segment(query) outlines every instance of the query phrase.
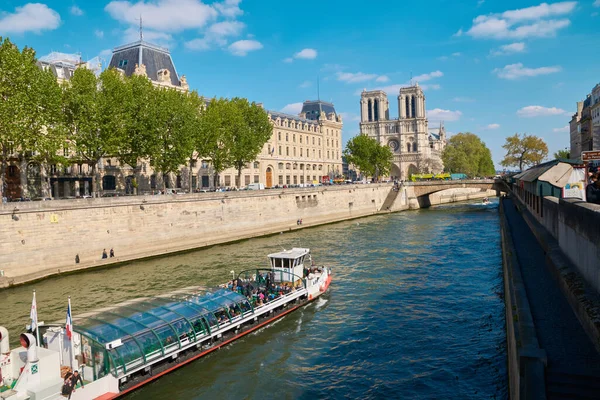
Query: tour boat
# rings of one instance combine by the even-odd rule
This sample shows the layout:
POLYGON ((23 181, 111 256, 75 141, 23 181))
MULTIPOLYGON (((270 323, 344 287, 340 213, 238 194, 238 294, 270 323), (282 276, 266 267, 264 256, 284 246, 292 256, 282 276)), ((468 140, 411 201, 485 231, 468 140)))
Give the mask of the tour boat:
POLYGON ((60 394, 64 376, 69 371, 78 370, 86 385, 72 393, 71 400, 105 400, 118 398, 156 379, 280 318, 317 298, 326 292, 331 282, 331 270, 325 266, 315 267, 308 248, 295 248, 268 255, 270 267, 244 271, 235 279, 214 289, 197 286, 180 289, 160 296, 138 298, 75 316, 69 324, 40 324, 38 331, 44 345, 36 346, 36 338, 30 333, 20 335, 21 347, 10 350, 7 330, 0 326, 0 382, 1 398, 12 400, 65 399, 60 394))

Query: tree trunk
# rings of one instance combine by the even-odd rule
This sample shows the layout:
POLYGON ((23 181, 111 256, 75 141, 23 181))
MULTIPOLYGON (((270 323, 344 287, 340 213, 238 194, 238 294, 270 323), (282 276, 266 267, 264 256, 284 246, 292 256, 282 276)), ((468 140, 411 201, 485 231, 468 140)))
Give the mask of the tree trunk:
POLYGON ((47 175, 47 169, 45 165, 45 163, 40 163, 40 179, 41 193, 41 197, 45 199, 46 198, 51 197, 50 194, 50 188, 49 181, 47 175))
POLYGON ((194 158, 190 157, 189 168, 189 193, 193 193, 195 188, 193 188, 192 183, 193 178, 192 163, 193 159, 194 158))
POLYGON ((97 179, 98 181, 97 172, 97 162, 93 162, 95 163, 92 163, 92 186, 91 190, 92 192, 91 196, 95 198, 99 197, 97 191, 97 179))
POLYGON ((6 196, 6 178, 7 156, 7 150, 4 144, 2 144, 2 161, 0 169, 0 199, 3 203, 3 201, 6 196))
POLYGON ((241 175, 242 167, 239 167, 238 169, 238 173, 237 178, 238 176, 237 183, 238 190, 241 186, 241 175))

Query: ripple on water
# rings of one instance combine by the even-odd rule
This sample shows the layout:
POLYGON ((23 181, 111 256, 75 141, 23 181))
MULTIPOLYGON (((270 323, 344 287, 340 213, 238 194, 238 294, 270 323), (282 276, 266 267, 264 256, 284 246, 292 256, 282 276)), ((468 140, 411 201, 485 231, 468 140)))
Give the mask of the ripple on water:
POLYGON ((67 294, 72 296, 74 314, 117 303, 131 298, 157 294, 191 285, 215 285, 230 279, 232 269, 237 272, 259 266, 266 267, 266 254, 295 246, 311 247, 316 262, 333 267, 334 279, 330 291, 315 302, 186 367, 166 376, 129 396, 133 399, 293 398, 304 399, 454 398, 461 399, 506 398, 506 370, 503 295, 497 209, 473 204, 455 204, 424 210, 373 217, 236 243, 170 257, 137 262, 113 268, 60 277, 1 292, 9 307, 0 307, 0 321, 10 329, 13 340, 28 319, 32 288, 36 287, 41 321, 64 320, 67 294))

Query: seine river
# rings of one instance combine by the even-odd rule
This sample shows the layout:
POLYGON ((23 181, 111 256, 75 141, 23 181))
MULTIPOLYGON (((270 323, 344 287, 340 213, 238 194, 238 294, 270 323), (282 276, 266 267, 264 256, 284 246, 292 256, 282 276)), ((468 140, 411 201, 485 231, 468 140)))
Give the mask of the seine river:
POLYGON ((28 320, 32 288, 37 290, 39 318, 46 321, 64 320, 67 296, 71 295, 74 314, 136 297, 155 294, 190 285, 215 285, 230 279, 231 272, 266 264, 266 254, 293 247, 310 247, 316 263, 331 266, 335 275, 330 292, 313 303, 260 330, 129 395, 126 399, 336 399, 340 398, 473 399, 507 398, 507 382, 503 292, 498 212, 496 202, 489 206, 467 203, 433 207, 429 209, 371 217, 210 248, 190 253, 56 278, 0 292, 0 324, 10 329, 12 343, 28 320))

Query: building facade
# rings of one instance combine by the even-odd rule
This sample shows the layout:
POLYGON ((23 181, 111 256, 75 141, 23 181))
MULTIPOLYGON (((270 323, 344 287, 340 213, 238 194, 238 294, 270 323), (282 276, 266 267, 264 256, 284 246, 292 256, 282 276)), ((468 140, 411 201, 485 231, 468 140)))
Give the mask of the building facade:
MULTIPOLYGON (((237 170, 230 168, 220 173, 220 185, 226 187, 243 187, 251 183, 262 183, 268 188, 312 184, 322 182, 324 178, 330 179, 343 174, 342 161, 342 135, 343 121, 341 115, 337 115, 333 103, 318 101, 305 101, 299 115, 293 115, 272 111, 267 111, 273 126, 273 133, 254 162, 246 166, 241 175, 242 182, 236 182, 237 170)), ((200 183, 202 188, 212 187, 212 173, 209 160, 204 160, 204 167, 198 172, 201 177, 200 183)))
POLYGON ((597 84, 587 96, 585 100, 577 103, 577 111, 572 117, 569 124, 570 136, 570 158, 580 158, 582 151, 600 150, 600 84, 597 84))
POLYGON ((408 179, 412 173, 438 173, 443 171, 443 165, 441 155, 446 143, 446 135, 444 127, 441 123, 437 134, 430 133, 426 116, 426 108, 425 95, 418 83, 413 86, 400 89, 398 97, 398 119, 389 119, 389 103, 387 95, 384 91, 378 90, 362 92, 360 101, 361 113, 360 132, 377 140, 381 145, 389 146, 393 154, 393 164, 390 175, 400 179, 408 179))

